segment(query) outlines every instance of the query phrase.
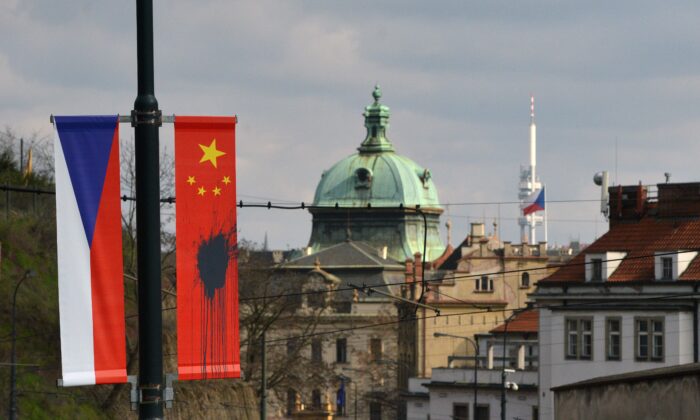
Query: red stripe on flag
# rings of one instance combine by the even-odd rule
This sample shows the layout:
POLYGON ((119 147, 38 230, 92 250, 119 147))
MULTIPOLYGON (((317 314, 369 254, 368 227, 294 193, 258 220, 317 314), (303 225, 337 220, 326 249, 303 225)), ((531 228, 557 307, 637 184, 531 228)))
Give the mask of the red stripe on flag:
POLYGON ((185 117, 177 116, 175 120, 176 196, 176 221, 178 372, 178 380, 240 377, 237 267, 235 149, 235 117, 185 117))
POLYGON ((123 273, 121 217, 118 127, 115 131, 97 216, 90 256, 91 271, 92 275, 91 284, 93 323, 94 361, 96 383, 122 383, 127 381, 123 273))

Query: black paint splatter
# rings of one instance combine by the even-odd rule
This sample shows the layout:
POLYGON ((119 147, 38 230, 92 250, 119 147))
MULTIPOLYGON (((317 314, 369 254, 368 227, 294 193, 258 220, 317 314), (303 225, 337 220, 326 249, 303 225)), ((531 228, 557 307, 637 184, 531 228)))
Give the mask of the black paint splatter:
POLYGON ((228 346, 234 343, 227 343, 227 321, 229 317, 228 312, 234 309, 233 305, 227 305, 227 296, 230 292, 227 288, 227 273, 235 256, 236 249, 235 236, 219 232, 202 239, 198 245, 197 254, 197 267, 202 287, 202 306, 201 323, 202 373, 204 378, 211 377, 216 377, 225 372, 218 372, 222 367, 233 362, 230 358, 232 350, 228 346), (212 366, 212 372, 207 372, 207 365, 212 366))
POLYGON ((231 248, 226 237, 221 232, 211 237, 202 241, 199 246, 197 254, 197 261, 200 278, 203 284, 206 297, 209 299, 213 299, 217 289, 224 287, 226 280, 226 275, 231 255, 231 248))

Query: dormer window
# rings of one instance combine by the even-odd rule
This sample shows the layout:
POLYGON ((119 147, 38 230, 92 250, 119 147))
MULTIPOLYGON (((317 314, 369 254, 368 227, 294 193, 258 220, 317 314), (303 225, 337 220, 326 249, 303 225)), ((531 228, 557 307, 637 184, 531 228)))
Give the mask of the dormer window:
POLYGON ((481 277, 476 279, 475 282, 475 290, 478 292, 493 292, 493 279, 486 275, 482 275, 481 277))
POLYGON ((694 251, 676 250, 670 250, 666 251, 660 251, 655 253, 654 269, 655 280, 660 281, 674 281, 679 279, 691 263, 698 253, 694 251))
POLYGON ((372 179, 372 171, 367 168, 358 168, 355 172, 355 188, 358 189, 363 188, 361 189, 366 189, 370 188, 372 179))
POLYGON ((601 258, 591 258, 591 281, 596 282, 603 282, 603 266, 601 258))
POLYGON ((587 282, 603 282, 608 281, 627 254, 624 252, 608 252, 585 254, 585 278, 587 282))
POLYGON ((673 259, 669 257, 661 257, 661 280, 673 280, 673 259))

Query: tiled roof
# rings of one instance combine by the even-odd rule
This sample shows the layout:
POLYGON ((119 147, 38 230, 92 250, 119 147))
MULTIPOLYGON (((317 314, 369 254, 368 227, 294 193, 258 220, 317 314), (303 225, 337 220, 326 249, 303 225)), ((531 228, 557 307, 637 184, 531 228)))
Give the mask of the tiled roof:
MULTIPOLYGON (((639 281, 649 281, 654 279, 654 252, 672 252, 682 250, 700 250, 700 219, 659 218, 652 216, 647 216, 636 222, 627 222, 616 224, 604 235, 552 275, 540 281, 541 284, 550 281, 564 281, 585 282, 585 254, 598 254, 606 252, 623 252, 627 254, 618 267, 608 279, 609 282, 639 281)), ((678 280, 700 280, 700 258, 696 257, 678 280)))
MULTIPOLYGON (((539 311, 535 309, 522 312, 516 315, 508 324, 507 332, 530 333, 528 332, 537 333, 538 331, 539 311)), ((501 333, 505 331, 505 324, 502 324, 490 331, 492 333, 501 333)))
POLYGON ((316 261, 319 261, 322 267, 326 268, 331 267, 375 267, 379 268, 388 267, 396 269, 402 268, 399 262, 389 258, 385 259, 380 256, 378 251, 370 245, 364 242, 356 241, 345 241, 321 250, 313 254, 300 257, 289 262, 284 265, 286 268, 301 267, 307 267, 311 268, 315 266, 316 261))

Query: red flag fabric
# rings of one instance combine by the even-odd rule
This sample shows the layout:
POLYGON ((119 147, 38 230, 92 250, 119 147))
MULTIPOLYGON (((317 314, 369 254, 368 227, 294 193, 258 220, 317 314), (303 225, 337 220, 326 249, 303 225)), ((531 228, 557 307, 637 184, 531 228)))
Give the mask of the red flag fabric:
POLYGON ((178 380, 188 380, 240 377, 237 262, 235 150, 235 117, 175 117, 176 229, 177 313, 178 380))

